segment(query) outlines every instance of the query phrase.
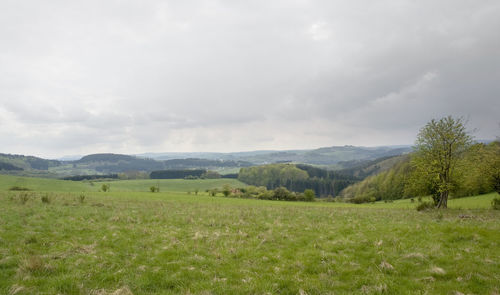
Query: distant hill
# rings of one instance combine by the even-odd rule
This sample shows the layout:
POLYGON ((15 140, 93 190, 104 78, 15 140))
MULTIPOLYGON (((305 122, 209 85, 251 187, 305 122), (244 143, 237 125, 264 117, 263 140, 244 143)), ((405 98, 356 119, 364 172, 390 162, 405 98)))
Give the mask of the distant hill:
POLYGON ((228 153, 172 153, 129 155, 109 153, 104 153, 87 155, 74 160, 61 161, 57 160, 49 160, 31 156, 0 154, 0 173, 23 175, 31 175, 51 177, 63 177, 79 175, 89 175, 112 174, 136 171, 147 172, 172 169, 200 169, 232 171, 236 173, 240 168, 275 163, 291 163, 315 165, 330 169, 355 169, 346 174, 358 177, 367 175, 366 166, 372 161, 381 157, 389 157, 406 153, 410 151, 411 147, 372 147, 336 146, 309 150, 259 151, 228 153), (355 173, 356 169, 362 169, 355 173))
POLYGON ((174 159, 162 161, 167 169, 177 169, 200 168, 206 168, 227 167, 247 167, 255 165, 250 162, 245 161, 223 160, 215 160, 195 158, 189 158, 185 159, 174 159))
POLYGON ((32 156, 28 156, 11 154, 0 154, 0 170, 8 170, 13 171, 28 170, 32 169, 35 170, 47 170, 51 167, 60 165, 60 162, 56 160, 48 160, 32 156))
POLYGON ((69 162, 74 168, 80 168, 86 170, 93 170, 97 172, 105 174, 125 172, 128 171, 150 171, 164 169, 164 165, 162 162, 151 159, 139 158, 134 156, 119 154, 105 153, 103 154, 95 154, 84 156, 80 160, 69 162))
MULTIPOLYGON (((251 163, 258 165, 273 163, 283 163, 288 162, 318 165, 336 165, 340 163, 349 161, 358 162, 403 154, 411 151, 411 146, 392 146, 370 147, 342 146, 334 146, 310 150, 294 150, 274 151, 270 150, 245 152, 225 153, 151 153, 136 155, 140 157, 146 157, 159 160, 164 159, 196 158, 225 160, 242 161, 251 163)), ((348 166, 338 165, 337 169, 348 168, 348 166)))

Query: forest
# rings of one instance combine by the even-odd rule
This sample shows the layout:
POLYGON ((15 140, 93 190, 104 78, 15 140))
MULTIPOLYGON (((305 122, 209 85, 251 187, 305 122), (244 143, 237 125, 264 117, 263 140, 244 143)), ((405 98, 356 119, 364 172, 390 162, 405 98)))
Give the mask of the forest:
POLYGON ((284 187, 291 191, 302 192, 307 189, 312 189, 317 196, 325 197, 329 196, 336 197, 343 189, 359 180, 357 177, 345 175, 335 171, 331 171, 303 164, 270 164, 259 166, 241 168, 238 178, 241 181, 248 184, 258 186, 263 186, 270 190, 280 187, 284 187))

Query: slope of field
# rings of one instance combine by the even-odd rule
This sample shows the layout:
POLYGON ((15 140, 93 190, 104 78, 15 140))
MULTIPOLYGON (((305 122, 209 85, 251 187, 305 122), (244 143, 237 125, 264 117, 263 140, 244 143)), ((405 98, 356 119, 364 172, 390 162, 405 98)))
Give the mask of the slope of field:
POLYGON ((200 191, 204 191, 208 189, 221 188, 225 185, 228 185, 234 188, 239 187, 245 187, 245 184, 235 179, 198 179, 194 180, 176 179, 149 179, 145 180, 126 180, 110 182, 112 191, 131 191, 140 192, 149 191, 151 186, 159 186, 161 192, 185 192, 198 190, 200 191))
MULTIPOLYGON (((452 199, 448 200, 448 207, 452 209, 487 209, 491 208, 491 203, 494 198, 500 197, 497 192, 481 195, 468 197, 452 199)), ((368 203, 357 205, 361 207, 374 208, 388 208, 411 209, 415 209, 418 204, 417 198, 414 198, 413 202, 409 199, 396 200, 392 202, 387 203, 383 201, 379 201, 372 204, 368 203)), ((421 199, 424 201, 430 202, 433 200, 429 197, 425 197, 421 199)))
POLYGON ((200 191, 204 191, 208 189, 221 188, 226 184, 232 187, 245 187, 246 185, 235 179, 203 179, 195 180, 173 179, 151 180, 152 179, 138 180, 124 180, 102 181, 71 181, 29 177, 20 177, 8 175, 0 175, 0 191, 5 191, 14 186, 26 188, 33 191, 54 192, 95 192, 100 190, 102 184, 110 184, 111 191, 125 191, 148 192, 151 186, 160 186, 160 190, 166 192, 182 192, 193 191, 197 189, 200 191))
POLYGON ((26 177, 7 175, 0 175, 0 191, 5 191, 14 186, 26 188, 35 191, 47 191, 68 192, 91 191, 97 191, 99 187, 91 185, 92 184, 88 182, 81 182, 67 181, 54 179, 44 178, 26 177))
POLYGON ((78 201, 80 193, 49 193, 50 203, 43 203, 35 192, 28 200, 23 200, 18 192, 2 192, 0 198, 0 294, 320 294, 332 293, 341 294, 406 294, 410 293, 451 294, 458 292, 466 294, 495 294, 500 290, 500 248, 498 242, 500 212, 492 210, 449 210, 425 213, 404 209, 370 208, 348 204, 326 203, 291 203, 189 195, 185 193, 154 193, 136 192, 86 193, 83 202, 78 201))

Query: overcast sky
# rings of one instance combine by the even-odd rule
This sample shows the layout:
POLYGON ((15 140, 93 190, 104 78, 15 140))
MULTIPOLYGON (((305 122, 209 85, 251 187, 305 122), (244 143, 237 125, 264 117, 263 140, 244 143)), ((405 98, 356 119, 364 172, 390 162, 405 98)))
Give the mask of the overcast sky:
POLYGON ((1 0, 0 5, 0 152, 53 157, 101 152, 123 153, 209 151, 225 152, 264 149, 292 149, 351 144, 368 146, 413 143, 418 130, 431 119, 449 115, 465 117, 476 138, 492 139, 500 135, 500 0, 425 0, 361 1, 255 0, 111 1, 95 0, 75 1, 1 0))

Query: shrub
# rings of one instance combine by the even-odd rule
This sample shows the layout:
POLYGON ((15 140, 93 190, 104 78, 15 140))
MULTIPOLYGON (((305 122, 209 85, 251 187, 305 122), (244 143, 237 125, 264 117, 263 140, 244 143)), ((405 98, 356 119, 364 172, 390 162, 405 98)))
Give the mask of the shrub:
POLYGON ((284 187, 277 187, 273 192, 273 197, 271 197, 275 200, 288 200, 290 197, 290 192, 284 187))
POLYGON ((496 210, 500 210, 500 198, 494 198, 491 203, 493 209, 496 210))
POLYGON ((435 207, 434 203, 432 202, 424 202, 426 201, 422 202, 416 207, 417 212, 418 211, 420 211, 434 209, 435 207))
POLYGON ((110 184, 102 184, 101 189, 103 192, 107 192, 110 191, 110 184))
POLYGON ((271 200, 273 196, 273 195, 272 191, 266 191, 264 192, 260 192, 258 195, 258 199, 265 200, 271 200))
POLYGON ((335 198, 331 195, 328 195, 328 197, 324 199, 324 201, 329 202, 335 202, 335 198))
POLYGON ((230 186, 226 184, 226 185, 223 186, 223 190, 222 192, 226 198, 227 197, 229 196, 231 192, 231 188, 230 186))
POLYGON ((310 189, 306 189, 304 192, 304 200, 306 201, 310 201, 310 202, 315 200, 315 194, 314 190, 310 189))
POLYGON ((86 197, 83 193, 79 195, 79 201, 80 203, 84 203, 85 199, 85 197, 86 197))

